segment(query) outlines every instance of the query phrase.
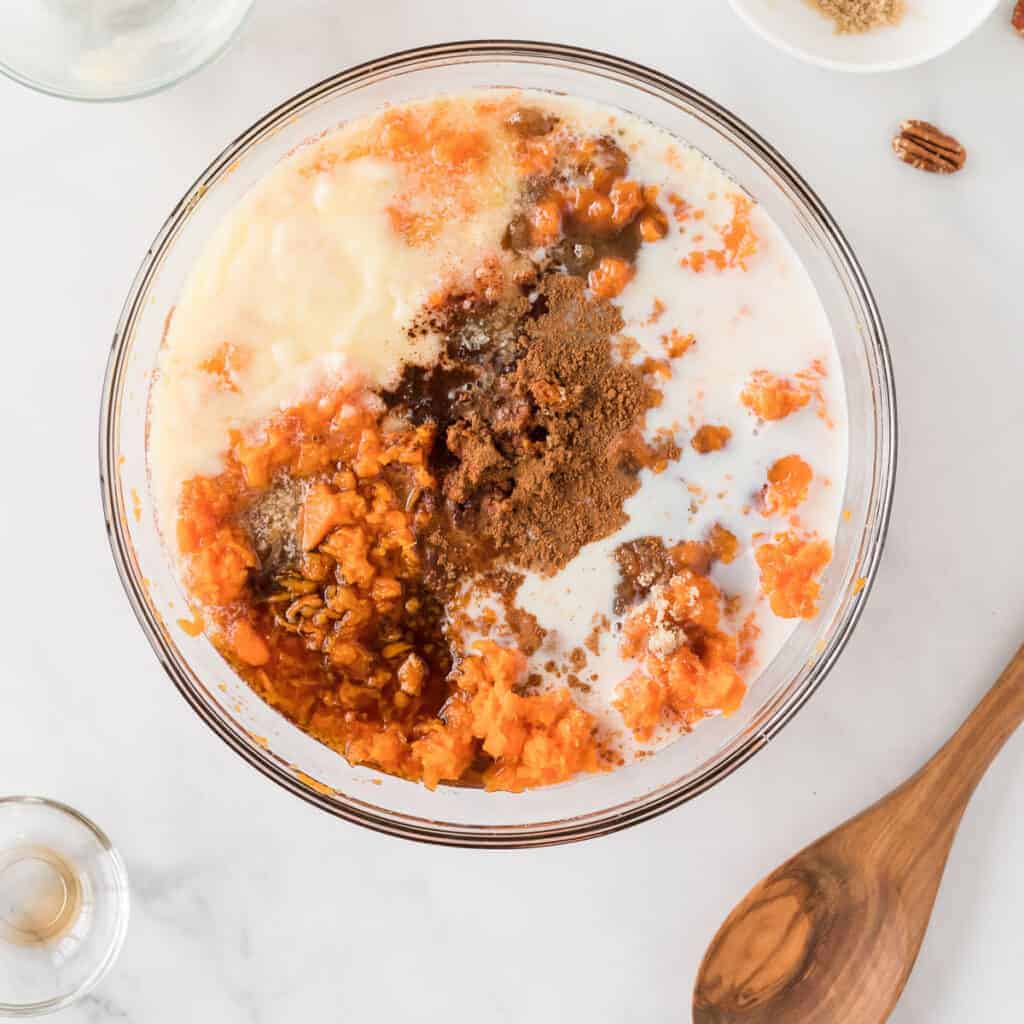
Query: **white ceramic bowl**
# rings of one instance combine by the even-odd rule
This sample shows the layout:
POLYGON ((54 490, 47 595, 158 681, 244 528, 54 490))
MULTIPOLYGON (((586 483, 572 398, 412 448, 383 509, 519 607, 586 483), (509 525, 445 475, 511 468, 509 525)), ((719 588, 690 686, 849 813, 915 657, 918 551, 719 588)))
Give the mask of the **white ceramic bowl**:
POLYGON ((833 22, 814 9, 806 0, 730 0, 732 7, 747 25, 777 47, 805 61, 836 70, 862 73, 890 71, 911 67, 941 55, 971 34, 998 6, 1000 0, 906 0, 906 12, 899 25, 861 34, 840 34, 835 31, 833 22))

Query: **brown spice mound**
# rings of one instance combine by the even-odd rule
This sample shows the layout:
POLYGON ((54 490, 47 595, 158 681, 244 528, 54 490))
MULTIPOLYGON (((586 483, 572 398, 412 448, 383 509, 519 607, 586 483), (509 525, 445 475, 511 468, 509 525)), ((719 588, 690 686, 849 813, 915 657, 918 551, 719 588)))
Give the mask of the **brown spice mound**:
POLYGON ((388 401, 396 412, 434 421, 438 427, 430 468, 442 486, 431 524, 422 536, 429 583, 448 592, 470 576, 504 563, 553 575, 586 544, 610 534, 627 522, 622 503, 639 488, 638 471, 658 459, 679 457, 678 446, 652 453, 638 438, 645 414, 657 402, 658 392, 647 382, 643 368, 621 362, 613 355, 612 340, 624 324, 619 310, 608 301, 589 297, 582 279, 554 272, 543 278, 532 303, 518 294, 448 328, 447 354, 441 366, 429 372, 412 370, 388 401), (427 404, 417 405, 410 399, 415 394, 436 396, 427 404))
POLYGON ((841 34, 858 34, 868 32, 881 27, 897 25, 902 19, 905 12, 905 0, 811 0, 812 4, 835 23, 836 31, 841 34))

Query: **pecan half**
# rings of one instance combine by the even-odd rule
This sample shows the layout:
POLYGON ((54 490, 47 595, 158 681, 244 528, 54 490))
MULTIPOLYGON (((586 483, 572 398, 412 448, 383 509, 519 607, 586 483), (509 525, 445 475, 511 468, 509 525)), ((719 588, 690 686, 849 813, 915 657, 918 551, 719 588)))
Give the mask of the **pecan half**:
POLYGON ((1017 0, 1012 16, 1012 26, 1019 34, 1024 35, 1024 0, 1017 0))
POLYGON ((963 168, 967 155, 965 148, 954 138, 941 132, 935 125, 925 121, 909 119, 901 122, 899 133, 892 140, 893 150, 902 161, 916 168, 934 173, 953 173, 963 168))

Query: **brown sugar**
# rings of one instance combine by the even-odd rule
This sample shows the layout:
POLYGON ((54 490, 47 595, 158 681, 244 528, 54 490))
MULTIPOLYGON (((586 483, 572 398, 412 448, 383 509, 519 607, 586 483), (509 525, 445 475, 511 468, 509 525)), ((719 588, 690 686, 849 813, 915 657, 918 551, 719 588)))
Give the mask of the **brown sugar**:
POLYGON ((836 32, 842 34, 860 34, 880 28, 899 24, 905 13, 905 0, 810 0, 813 6, 834 22, 836 32))
POLYGON ((489 594, 497 598, 504 616, 504 630, 514 641, 517 648, 527 655, 532 655, 543 645, 547 632, 539 623, 535 615, 518 606, 517 593, 525 578, 522 574, 502 569, 485 574, 478 579, 467 596, 481 596, 489 594))

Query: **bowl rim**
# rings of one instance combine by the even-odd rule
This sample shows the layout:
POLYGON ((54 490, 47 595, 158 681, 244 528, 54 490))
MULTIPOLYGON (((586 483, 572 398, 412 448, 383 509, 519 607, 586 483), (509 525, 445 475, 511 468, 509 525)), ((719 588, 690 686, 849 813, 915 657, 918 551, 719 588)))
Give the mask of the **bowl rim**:
POLYGON ((901 59, 861 62, 828 58, 789 41, 782 35, 763 24, 749 8, 745 0, 728 0, 734 12, 747 28, 789 56, 818 67, 850 74, 866 74, 885 73, 913 68, 937 58, 961 44, 987 21, 999 5, 1002 0, 988 0, 988 6, 972 17, 960 34, 952 36, 950 40, 901 59))
POLYGON ((866 277, 844 234, 813 190, 777 150, 739 118, 703 94, 668 75, 635 62, 598 51, 560 44, 522 40, 481 39, 444 43, 403 50, 347 68, 295 94, 257 120, 217 154, 167 216, 136 273, 115 329, 105 375, 99 425, 99 478, 106 529, 115 565, 131 606, 160 663, 188 704, 214 733, 259 772, 308 803, 345 820, 385 834, 431 844, 479 848, 516 848, 550 846, 610 834, 664 813, 699 795, 732 773, 772 740, 815 692, 843 650, 860 617, 876 574, 890 522, 898 446, 898 429, 893 371, 884 326, 866 277), (886 440, 873 461, 873 481, 858 565, 863 583, 847 603, 842 620, 801 686, 783 698, 764 727, 746 737, 736 749, 694 778, 676 781, 617 805, 563 820, 501 826, 453 824, 384 810, 342 793, 335 799, 305 785, 268 752, 249 743, 208 708, 178 665, 178 654, 168 646, 158 615, 151 608, 129 535, 117 459, 121 382, 127 366, 134 325, 165 248, 173 241, 179 221, 247 147, 297 112, 334 90, 385 74, 435 66, 439 62, 481 62, 486 59, 539 60, 573 70, 610 74, 636 88, 657 88, 693 105, 769 165, 786 182, 835 247, 867 316, 863 329, 875 356, 881 421, 878 436, 886 440))

